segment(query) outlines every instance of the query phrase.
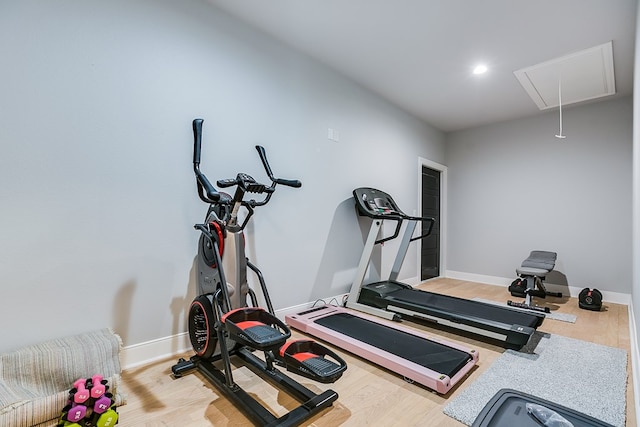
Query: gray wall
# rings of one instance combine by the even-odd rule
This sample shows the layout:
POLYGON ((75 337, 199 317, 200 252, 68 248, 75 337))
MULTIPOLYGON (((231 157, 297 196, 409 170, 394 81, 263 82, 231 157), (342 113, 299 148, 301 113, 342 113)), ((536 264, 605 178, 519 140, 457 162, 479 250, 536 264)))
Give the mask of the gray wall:
MULTIPOLYGON (((633 257, 632 261, 633 269, 632 304, 633 309, 631 313, 635 318, 630 320, 634 322, 631 331, 633 335, 634 331, 636 335, 632 341, 632 346, 635 342, 635 350, 636 358, 632 361, 634 362, 633 369, 635 373, 634 389, 637 390, 639 385, 638 380, 638 369, 640 360, 638 358, 638 338, 637 334, 640 333, 640 316, 637 314, 640 306, 640 95, 639 91, 640 87, 640 10, 638 7, 636 21, 636 30, 634 68, 634 100, 633 105, 634 109, 633 118, 633 211, 633 249, 632 253, 633 257)), ((640 407, 640 398, 636 392, 635 396, 636 408, 640 407)))
MULTIPOLYGON (((0 252, 2 351, 50 338, 108 326, 121 334, 127 346, 185 331, 184 312, 194 293, 192 265, 198 236, 191 226, 204 218, 205 205, 197 198, 192 169, 192 118, 205 118, 202 167, 212 179, 234 177, 239 170, 264 178, 254 144, 265 145, 276 175, 303 180, 302 190, 281 188, 270 205, 258 212, 248 234, 250 257, 263 268, 277 309, 346 291, 362 248, 362 234, 350 200, 352 188, 366 185, 379 187, 394 194, 408 213, 417 210, 418 156, 444 163, 444 135, 394 107, 337 74, 247 28, 202 1, 25 1, 3 2, 0 8, 0 48, 4 65, 0 69, 0 182, 1 215, 0 252), (340 132, 339 143, 326 139, 329 126, 340 132)), ((408 257, 404 276, 413 277, 417 268, 414 255, 408 257)), ((382 259, 383 269, 391 261, 382 259)))
POLYGON ((627 294, 631 293, 632 98, 625 98, 565 109, 563 116, 566 139, 560 140, 553 137, 558 131, 558 112, 448 134, 446 158, 449 174, 449 211, 448 270, 507 278, 515 276, 515 267, 534 249, 557 251, 556 272, 549 282, 582 288, 587 286, 627 294))

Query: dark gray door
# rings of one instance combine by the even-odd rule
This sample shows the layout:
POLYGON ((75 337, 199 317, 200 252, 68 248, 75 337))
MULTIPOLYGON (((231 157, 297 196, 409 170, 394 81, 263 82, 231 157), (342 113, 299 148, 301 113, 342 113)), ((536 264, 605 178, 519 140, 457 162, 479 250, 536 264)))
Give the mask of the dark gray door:
MULTIPOLYGON (((421 246, 421 280, 426 280, 440 275, 439 267, 440 263, 440 185, 441 173, 442 172, 422 166, 422 216, 435 218, 435 222, 430 236, 422 239, 421 246)), ((427 231, 428 223, 424 223, 423 233, 427 231)))

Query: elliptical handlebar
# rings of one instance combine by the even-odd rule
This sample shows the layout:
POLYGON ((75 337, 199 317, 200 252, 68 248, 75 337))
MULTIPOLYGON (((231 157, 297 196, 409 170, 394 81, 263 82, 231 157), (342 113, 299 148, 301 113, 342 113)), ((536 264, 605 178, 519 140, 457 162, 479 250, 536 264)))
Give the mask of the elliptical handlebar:
POLYGON ((300 188, 302 185, 301 181, 278 178, 274 177, 274 176, 266 156, 266 150, 261 145, 256 145, 255 147, 259 155, 266 173, 271 181, 271 185, 269 187, 265 187, 264 191, 268 195, 261 201, 251 200, 247 202, 250 207, 262 206, 267 204, 275 190, 277 184, 288 186, 294 188, 300 188))
POLYGON ((220 201, 220 194, 210 182, 205 175, 201 172, 199 168, 201 152, 201 146, 203 119, 194 119, 192 123, 194 138, 193 163, 196 177, 198 192, 200 199, 207 203, 214 203, 220 201))
POLYGON ((202 133, 203 124, 204 120, 198 118, 193 120, 194 145, 193 158, 194 172, 196 177, 198 192, 200 199, 209 204, 218 203, 231 203, 240 204, 248 208, 252 214, 252 207, 261 206, 267 204, 275 190, 277 184, 283 185, 295 188, 300 188, 303 184, 298 180, 292 180, 274 177, 273 173, 267 159, 266 151, 263 146, 255 145, 259 155, 266 173, 272 183, 268 186, 257 182, 250 176, 244 173, 238 173, 235 179, 221 179, 216 182, 217 186, 221 188, 236 186, 236 194, 233 200, 223 197, 210 182, 204 173, 199 168, 201 155, 202 133), (263 193, 267 195, 262 201, 250 200, 242 200, 245 192, 261 194, 263 193))
POLYGON ((267 159, 265 150, 263 146, 256 145, 256 149, 258 152, 263 165, 266 172, 273 184, 272 185, 275 189, 275 184, 279 184, 296 188, 300 188, 303 184, 298 180, 290 180, 279 178, 275 178, 273 174, 267 159))
POLYGON ((203 119, 193 119, 192 125, 194 136, 194 144, 193 159, 194 167, 199 165, 200 161, 201 151, 201 141, 202 133, 203 119))

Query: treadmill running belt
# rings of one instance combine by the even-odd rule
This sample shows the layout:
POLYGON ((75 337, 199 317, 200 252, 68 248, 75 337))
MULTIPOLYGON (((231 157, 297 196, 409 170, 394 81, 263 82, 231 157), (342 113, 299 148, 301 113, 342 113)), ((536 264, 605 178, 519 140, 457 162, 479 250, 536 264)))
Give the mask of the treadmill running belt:
POLYGON ((338 313, 315 320, 315 323, 341 333, 345 335, 381 349, 387 352, 452 378, 471 358, 466 352, 432 341, 347 313, 338 313))
POLYGON ((433 293, 412 289, 400 289, 387 295, 387 302, 392 303, 393 300, 411 305, 416 311, 420 311, 418 306, 435 309, 453 314, 460 313, 468 316, 472 316, 504 323, 531 327, 536 328, 539 322, 539 317, 528 313, 510 309, 500 306, 433 293))

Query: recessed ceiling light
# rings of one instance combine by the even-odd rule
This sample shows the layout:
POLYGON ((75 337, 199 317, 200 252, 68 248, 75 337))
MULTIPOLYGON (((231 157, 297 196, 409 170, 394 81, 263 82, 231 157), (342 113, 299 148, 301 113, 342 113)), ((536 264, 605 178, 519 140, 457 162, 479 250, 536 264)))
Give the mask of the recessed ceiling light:
POLYGON ((487 69, 486 65, 482 64, 478 64, 474 69, 472 73, 477 75, 486 73, 488 69, 487 69))

